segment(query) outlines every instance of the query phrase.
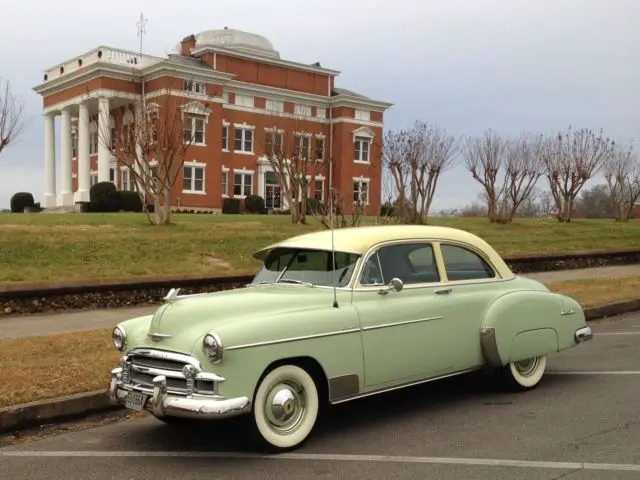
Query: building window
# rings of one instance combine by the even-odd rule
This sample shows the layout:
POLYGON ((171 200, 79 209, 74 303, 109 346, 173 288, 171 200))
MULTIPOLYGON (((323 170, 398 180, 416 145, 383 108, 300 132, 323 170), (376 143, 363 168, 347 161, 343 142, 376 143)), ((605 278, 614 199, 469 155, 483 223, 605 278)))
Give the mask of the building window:
POLYGON ((353 202, 360 204, 368 204, 369 190, 369 179, 359 179, 353 181, 353 202))
POLYGON ((324 202, 324 180, 320 179, 316 179, 314 182, 314 198, 320 202, 324 202))
POLYGON ((253 96, 236 94, 235 97, 235 104, 241 106, 254 108, 254 98, 253 96))
POLYGON ((72 135, 72 158, 76 158, 77 156, 78 136, 79 135, 75 132, 73 132, 72 135))
POLYGON ((316 137, 315 142, 316 143, 315 150, 315 156, 316 160, 323 160, 324 158, 324 145, 325 143, 324 138, 320 138, 316 137))
POLYGON ((228 125, 223 125, 222 128, 222 150, 224 150, 228 151, 229 149, 229 129, 228 125))
POLYGON ((109 172, 110 174, 110 179, 109 181, 115 184, 116 184, 116 172, 115 168, 110 168, 109 172))
POLYGON ((355 111, 355 117, 357 120, 361 120, 370 121, 370 111, 369 111, 357 109, 355 111))
POLYGON ((326 108, 324 107, 317 107, 316 112, 316 117, 319 118, 326 118, 326 108))
POLYGON ((123 191, 136 191, 135 184, 132 178, 131 172, 130 172, 129 168, 124 168, 126 169, 121 170, 121 179, 120 177, 121 189, 123 191))
POLYGON ((204 193, 204 166, 198 165, 184 165, 183 172, 183 192, 191 192, 204 193))
POLYGON ((295 104, 294 107, 294 113, 295 115, 306 116, 311 116, 311 106, 302 104, 295 104))
POLYGON ((282 101, 273 100, 267 99, 266 102, 266 110, 277 112, 284 112, 284 102, 282 101))
POLYGON ((244 197, 252 194, 252 173, 234 173, 234 196, 239 197, 244 197))
POLYGON ((237 151, 251 153, 253 152, 253 133, 252 129, 236 126, 234 134, 234 150, 237 151))
POLYGON ((265 131, 265 156, 281 155, 283 152, 283 135, 281 132, 273 131, 265 131))
POLYGON ((223 198, 228 196, 228 172, 224 170, 221 174, 221 190, 223 198))
POLYGON ((204 127, 205 121, 203 116, 195 115, 185 115, 184 124, 184 142, 190 142, 195 145, 204 145, 204 127))
POLYGON ((355 161, 366 163, 369 163, 370 139, 362 137, 356 137, 354 143, 354 157, 355 161))
POLYGON ((90 173, 90 186, 96 185, 98 182, 98 174, 96 173, 90 173))
POLYGON ((97 131, 93 131, 91 132, 90 133, 90 155, 94 155, 98 153, 98 133, 97 131))
POLYGON ((299 158, 303 158, 308 159, 310 155, 310 140, 309 136, 298 134, 294 134, 294 157, 299 158))
POLYGON ((193 92, 194 93, 205 94, 205 85, 204 83, 191 80, 183 80, 183 91, 193 92))

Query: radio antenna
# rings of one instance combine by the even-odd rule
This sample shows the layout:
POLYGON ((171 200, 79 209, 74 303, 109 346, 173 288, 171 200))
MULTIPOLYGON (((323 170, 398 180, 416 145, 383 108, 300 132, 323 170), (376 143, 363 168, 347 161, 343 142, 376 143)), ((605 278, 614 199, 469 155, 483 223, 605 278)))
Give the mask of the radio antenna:
POLYGON ((332 186, 332 162, 330 162, 329 167, 329 187, 330 219, 331 241, 332 258, 333 280, 333 294, 334 296, 333 307, 338 309, 337 294, 336 267, 335 251, 334 236, 334 229, 333 206, 334 189, 332 186))

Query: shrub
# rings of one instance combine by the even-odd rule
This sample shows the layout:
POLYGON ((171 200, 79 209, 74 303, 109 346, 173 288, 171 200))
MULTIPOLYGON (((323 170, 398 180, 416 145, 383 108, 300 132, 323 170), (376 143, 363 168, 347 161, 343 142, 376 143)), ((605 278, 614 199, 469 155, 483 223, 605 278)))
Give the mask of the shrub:
POLYGON ((240 200, 236 198, 225 198, 222 205, 222 214, 240 214, 240 200))
POLYGON ((380 216, 395 216, 395 205, 390 202, 385 202, 381 207, 380 212, 380 216))
POLYGON ((117 212, 119 209, 120 196, 114 183, 106 181, 108 182, 100 182, 92 186, 90 190, 90 206, 89 210, 92 212, 117 212))
POLYGON ((257 195, 248 195, 245 200, 245 207, 248 212, 253 213, 262 213, 265 208, 265 201, 261 196, 257 195))
POLYGON ((119 191, 119 209, 126 212, 143 212, 143 203, 138 192, 132 191, 119 191))
POLYGON ((11 212, 16 213, 24 213, 24 209, 27 207, 34 207, 34 199, 32 194, 28 192, 17 192, 11 197, 10 204, 11 212))
POLYGON ((325 213, 325 206, 321 201, 314 197, 308 197, 306 203, 306 215, 313 215, 317 214, 321 215, 325 213))

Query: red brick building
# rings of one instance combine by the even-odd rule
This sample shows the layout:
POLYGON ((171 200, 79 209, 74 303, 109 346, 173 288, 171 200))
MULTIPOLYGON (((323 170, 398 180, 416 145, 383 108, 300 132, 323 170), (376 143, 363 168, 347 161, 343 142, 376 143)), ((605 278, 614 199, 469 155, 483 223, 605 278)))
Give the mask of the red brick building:
MULTIPOLYGON (((47 70, 42 83, 33 89, 43 97, 45 126, 45 185, 42 207, 69 206, 89 200, 89 187, 99 181, 112 181, 121 190, 135 189, 127 167, 120 164, 104 142, 98 140, 98 132, 115 132, 117 114, 140 100, 143 90, 147 103, 167 94, 178 99, 186 125, 191 126, 195 141, 188 150, 182 171, 173 191, 173 206, 219 211, 224 197, 244 198, 249 194, 261 195, 269 208, 284 209, 287 203, 279 201, 276 177, 265 155, 265 135, 274 128, 280 131, 295 130, 295 140, 331 161, 332 182, 344 199, 363 198, 368 213, 379 212, 382 171, 380 157, 384 112, 392 105, 334 86, 339 72, 314 64, 310 65, 283 60, 267 39, 258 35, 224 28, 187 36, 167 58, 158 58, 102 46, 47 70), (56 192, 55 141, 60 141, 61 160, 59 188, 56 192), (58 115, 62 118, 57 140, 54 119, 58 115)), ((323 200, 327 198, 329 178, 323 173, 310 180, 309 195, 323 200)))

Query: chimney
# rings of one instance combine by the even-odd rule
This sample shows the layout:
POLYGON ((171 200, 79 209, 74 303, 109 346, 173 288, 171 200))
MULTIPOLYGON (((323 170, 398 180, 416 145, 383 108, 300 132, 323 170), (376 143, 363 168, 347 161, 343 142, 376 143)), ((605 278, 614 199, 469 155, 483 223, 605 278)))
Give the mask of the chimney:
POLYGON ((181 44, 181 55, 186 57, 190 57, 191 55, 191 49, 195 48, 196 42, 196 40, 195 35, 192 34, 182 39, 181 44))

